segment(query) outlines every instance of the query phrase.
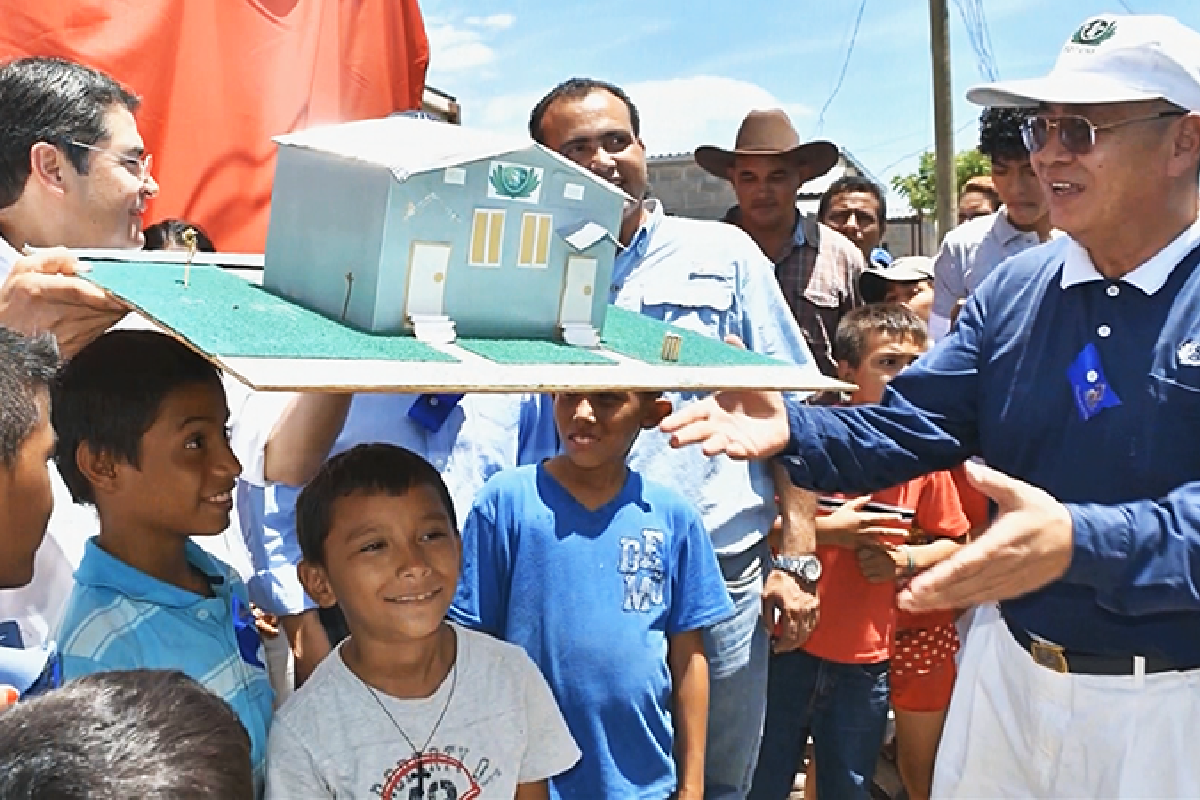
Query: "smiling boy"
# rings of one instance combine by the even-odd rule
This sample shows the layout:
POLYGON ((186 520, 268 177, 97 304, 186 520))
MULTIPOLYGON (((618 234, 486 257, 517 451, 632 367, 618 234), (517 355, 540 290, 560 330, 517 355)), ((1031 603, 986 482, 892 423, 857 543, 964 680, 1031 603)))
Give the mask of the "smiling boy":
POLYGON ((110 331, 83 349, 63 370, 53 395, 52 419, 59 436, 56 464, 76 502, 94 504, 100 521, 100 534, 88 541, 58 635, 66 678, 116 669, 179 669, 228 702, 250 735, 256 771, 261 775, 274 699, 244 587, 232 570, 190 541, 191 535, 219 535, 229 524, 233 487, 241 468, 227 441, 228 410, 219 374, 208 362, 174 339, 148 330, 110 331))
POLYGON ((361 444, 328 460, 297 501, 296 528, 303 555, 298 571, 305 589, 321 607, 340 606, 351 633, 323 661, 279 713, 270 738, 268 798, 375 797, 444 797, 533 800, 546 797, 546 779, 574 765, 580 755, 538 670, 520 649, 444 621, 459 579, 462 550, 450 494, 439 473, 410 450, 387 444, 361 444))
POLYGON ((577 767, 551 780, 551 797, 700 798, 703 788, 706 725, 708 718, 708 665, 700 632, 734 613, 710 541, 696 510, 675 491, 646 481, 624 462, 640 430, 657 425, 670 409, 670 402, 651 393, 603 392, 590 394, 561 393, 554 397, 554 418, 564 452, 542 463, 500 473, 484 487, 464 528, 464 574, 451 616, 525 648, 544 673, 584 755, 577 767))

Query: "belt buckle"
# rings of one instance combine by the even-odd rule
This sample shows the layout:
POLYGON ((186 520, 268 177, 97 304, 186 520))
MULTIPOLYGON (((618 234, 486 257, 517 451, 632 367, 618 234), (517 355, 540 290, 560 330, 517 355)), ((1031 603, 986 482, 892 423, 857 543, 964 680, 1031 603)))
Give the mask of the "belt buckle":
POLYGON ((1055 672, 1064 674, 1069 672, 1068 663, 1065 657, 1064 648, 1055 644, 1035 639, 1030 643, 1030 652, 1035 662, 1041 666, 1055 672))

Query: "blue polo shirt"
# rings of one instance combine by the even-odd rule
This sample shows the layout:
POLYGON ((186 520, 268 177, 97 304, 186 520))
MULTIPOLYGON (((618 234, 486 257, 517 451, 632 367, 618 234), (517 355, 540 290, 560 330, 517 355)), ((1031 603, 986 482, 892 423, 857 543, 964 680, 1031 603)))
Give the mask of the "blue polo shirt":
POLYGON ((88 541, 58 635, 62 655, 64 677, 69 679, 97 672, 131 669, 178 669, 224 699, 235 711, 251 738, 253 763, 261 786, 269 726, 273 711, 273 694, 265 667, 264 654, 249 608, 245 587, 233 571, 189 540, 186 551, 188 562, 206 575, 215 596, 210 599, 158 580, 113 557, 97 545, 94 538, 88 541))
POLYGON ((1083 248, 1066 237, 1016 255, 989 276, 965 305, 957 330, 891 383, 881 405, 840 408, 789 407, 793 441, 784 461, 797 484, 825 490, 875 490, 981 455, 990 466, 1046 490, 1067 506, 1074 526, 1074 554, 1067 574, 1044 589, 1002 604, 1005 615, 1029 631, 1073 650, 1095 654, 1159 656, 1182 666, 1200 665, 1200 274, 1200 223, 1196 223, 1156 256, 1116 282, 1099 275, 1083 248))
MULTIPOLYGON (((731 334, 739 337, 748 349, 811 369, 815 378, 823 379, 775 278, 774 266, 745 232, 733 225, 666 215, 657 201, 648 201, 646 218, 628 246, 616 257, 609 297, 614 305, 718 339, 731 334)), ((650 480, 680 490, 699 509, 718 556, 742 553, 763 540, 777 514, 774 485, 764 462, 745 463, 722 457, 708 458, 697 448, 673 449, 667 437, 656 429, 641 432, 627 457, 629 466, 650 480)), ((703 396, 684 392, 665 392, 675 410, 703 396)), ((544 438, 553 438, 554 424, 548 401, 541 407, 544 438)))

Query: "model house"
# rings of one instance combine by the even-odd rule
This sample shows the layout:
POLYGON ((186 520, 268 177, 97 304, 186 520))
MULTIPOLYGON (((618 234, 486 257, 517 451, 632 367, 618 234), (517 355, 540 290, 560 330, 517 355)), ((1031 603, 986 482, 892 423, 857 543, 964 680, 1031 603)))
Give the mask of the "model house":
POLYGON ((264 286, 275 293, 352 326, 375 333, 410 333, 427 342, 446 342, 463 337, 555 339, 595 347, 604 320, 616 242, 626 195, 605 181, 526 138, 503 136, 423 119, 392 117, 317 128, 276 138, 279 148, 265 261, 264 286))

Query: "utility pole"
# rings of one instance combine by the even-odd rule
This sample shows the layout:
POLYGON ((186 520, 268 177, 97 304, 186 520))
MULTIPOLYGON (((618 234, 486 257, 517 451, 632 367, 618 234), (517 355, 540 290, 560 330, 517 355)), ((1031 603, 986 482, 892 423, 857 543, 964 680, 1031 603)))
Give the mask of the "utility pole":
POLYGON ((949 14, 946 0, 930 0, 930 20, 935 130, 936 196, 937 200, 936 209, 937 235, 938 243, 954 227, 956 220, 957 187, 953 132, 949 29, 949 14))

